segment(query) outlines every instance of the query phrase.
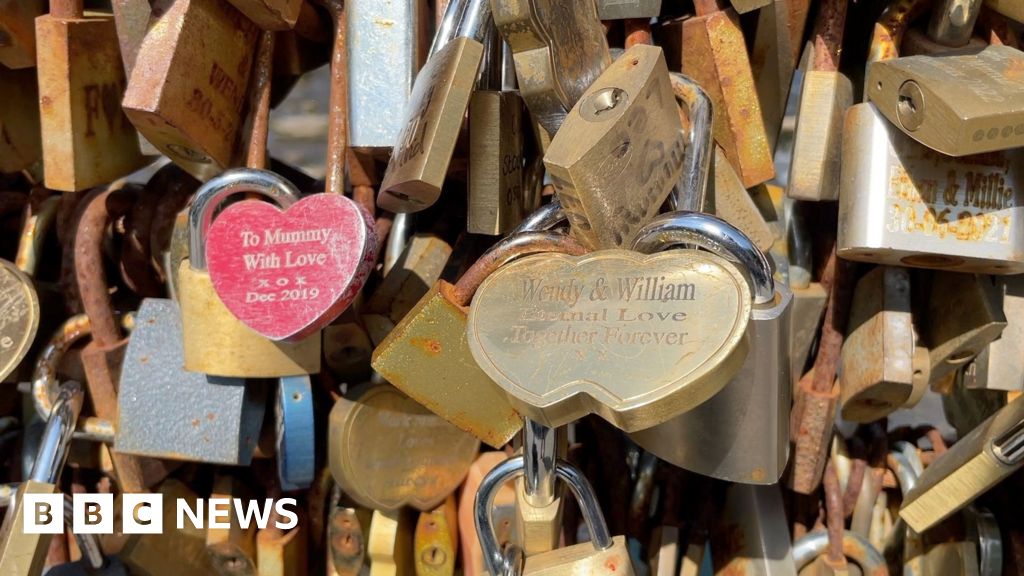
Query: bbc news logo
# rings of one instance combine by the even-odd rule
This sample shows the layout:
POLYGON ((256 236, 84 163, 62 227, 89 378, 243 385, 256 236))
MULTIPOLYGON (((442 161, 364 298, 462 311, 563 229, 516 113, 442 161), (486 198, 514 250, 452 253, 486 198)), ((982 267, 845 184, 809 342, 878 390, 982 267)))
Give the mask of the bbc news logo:
MULTIPOLYGON (((253 525, 262 530, 270 524, 281 530, 291 529, 298 524, 297 502, 294 498, 247 500, 232 498, 212 498, 195 500, 175 499, 175 527, 179 530, 186 528, 186 522, 199 529, 210 528, 230 528, 232 517, 243 530, 253 525), (272 511, 276 517, 271 523, 272 511)), ((161 534, 165 529, 163 495, 158 493, 125 494, 122 497, 120 532, 124 534, 161 534)), ((72 495, 72 532, 80 534, 113 534, 116 511, 113 494, 77 493, 72 495)), ((65 526, 64 494, 24 494, 23 498, 24 510, 23 532, 27 534, 63 534, 65 526)))

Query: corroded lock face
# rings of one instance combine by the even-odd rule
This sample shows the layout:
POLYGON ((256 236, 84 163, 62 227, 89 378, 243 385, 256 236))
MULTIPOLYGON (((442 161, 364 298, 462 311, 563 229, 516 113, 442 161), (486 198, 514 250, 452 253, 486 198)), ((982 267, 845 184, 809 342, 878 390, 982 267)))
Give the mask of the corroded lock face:
POLYGON ((132 124, 158 149, 194 176, 206 180, 231 165, 238 135, 258 31, 257 27, 225 0, 163 0, 154 8, 154 18, 138 52, 122 105, 132 124), (193 71, 184 75, 183 70, 193 71))
POLYGON ((347 397, 338 400, 331 412, 329 435, 329 462, 332 474, 347 494, 363 505, 380 510, 395 510, 408 505, 424 511, 434 508, 459 486, 476 456, 479 446, 477 439, 457 428, 389 385, 366 386, 347 397))
POLYGON ((621 56, 593 83, 576 104, 549 146, 544 158, 544 163, 554 183, 574 235, 583 245, 591 249, 620 247, 631 239, 639 229, 655 216, 680 176, 685 145, 683 132, 664 56, 660 48, 647 45, 635 45, 621 56))
POLYGON ((952 271, 1012 274, 1024 271, 1024 207, 1024 155, 1018 150, 955 158, 943 155, 917 143, 894 126, 869 102, 852 106, 847 113, 843 144, 837 253, 845 259, 892 265, 943 269, 952 271))
POLYGON ((544 0, 491 0, 495 23, 514 53, 515 67, 521 93, 533 117, 549 135, 554 135, 569 112, 588 88, 611 62, 607 41, 593 2, 576 0, 570 1, 544 0))
POLYGON ((479 366, 506 392, 517 412, 554 428, 594 412, 627 432, 650 427, 704 402, 721 389, 740 367, 747 352, 745 332, 751 309, 750 289, 738 269, 718 256, 699 251, 673 250, 649 256, 624 250, 605 250, 578 257, 550 254, 536 255, 508 264, 486 279, 473 299, 469 319, 468 336, 470 349, 479 366))
POLYGON ((865 85, 867 97, 886 118, 915 140, 943 154, 958 156, 1015 148, 1024 145, 1024 76, 1018 72, 1024 65, 1024 53, 1008 46, 989 46, 980 51, 971 50, 928 56, 911 56, 875 62, 869 66, 865 85))
POLYGON ((838 199, 843 125, 846 111, 853 103, 853 85, 847 77, 835 71, 808 71, 804 76, 791 165, 787 195, 800 200, 834 200, 838 199))

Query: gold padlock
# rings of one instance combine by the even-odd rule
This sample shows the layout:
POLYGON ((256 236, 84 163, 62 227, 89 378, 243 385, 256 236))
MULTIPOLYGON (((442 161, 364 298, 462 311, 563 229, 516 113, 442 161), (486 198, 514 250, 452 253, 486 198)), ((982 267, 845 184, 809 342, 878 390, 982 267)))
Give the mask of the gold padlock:
MULTIPOLYGON (((534 576, 555 576, 569 574, 632 576, 634 571, 624 536, 611 537, 592 487, 580 470, 565 460, 558 460, 554 471, 558 478, 565 482, 576 499, 589 530, 591 541, 526 557, 525 563, 513 567, 513 573, 534 576)), ((475 505, 476 529, 490 574, 501 574, 502 567, 509 563, 518 564, 522 558, 522 548, 510 547, 504 552, 499 548, 493 528, 491 510, 495 494, 505 482, 524 473, 525 467, 523 457, 515 457, 495 467, 482 482, 477 494, 475 505)))
POLYGON ((178 272, 186 370, 220 376, 245 377, 276 377, 317 373, 320 369, 321 336, 319 331, 301 340, 293 342, 272 341, 258 334, 245 325, 232 314, 217 295, 206 267, 205 236, 212 222, 214 211, 228 195, 244 192, 258 192, 284 203, 294 203, 300 194, 291 183, 272 172, 250 169, 237 169, 226 172, 204 184, 196 193, 189 212, 190 257, 181 261, 178 272))

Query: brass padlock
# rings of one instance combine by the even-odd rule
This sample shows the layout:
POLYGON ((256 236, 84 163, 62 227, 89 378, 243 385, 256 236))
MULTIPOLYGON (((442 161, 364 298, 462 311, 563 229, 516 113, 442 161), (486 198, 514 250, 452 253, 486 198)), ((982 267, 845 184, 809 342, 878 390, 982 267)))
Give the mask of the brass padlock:
POLYGON ((916 485, 907 495, 900 509, 900 517, 916 531, 922 532, 964 507, 983 493, 1020 468, 1024 461, 1021 450, 1024 425, 1024 395, 1007 405, 961 439, 932 463, 921 475, 916 485))
POLYGON ((485 57, 478 89, 472 95, 469 107, 469 137, 470 149, 468 173, 467 232, 492 235, 505 235, 515 228, 527 213, 532 212, 535 207, 527 206, 524 185, 524 141, 523 104, 518 92, 503 84, 503 69, 506 62, 504 55, 508 50, 493 27, 485 38, 485 57))
POLYGON ((745 336, 750 350, 722 389, 705 402, 658 425, 631 433, 630 437, 646 450, 679 467, 717 478, 739 483, 768 484, 777 482, 786 466, 789 449, 789 413, 791 392, 788 330, 792 295, 784 285, 773 281, 767 259, 738 231, 722 222, 700 214, 664 214, 642 230, 634 242, 634 247, 646 252, 677 244, 693 244, 738 259, 750 283, 753 303, 745 336), (693 442, 679 443, 678 438, 692 438, 693 442))
POLYGON ((395 511, 407 505, 422 511, 433 509, 453 492, 463 480, 479 449, 479 441, 428 410, 392 386, 370 384, 353 388, 348 395, 337 400, 330 413, 328 458, 331 474, 347 495, 362 505, 378 510, 395 511))
POLYGON ((555 469, 557 458, 567 455, 567 437, 556 430, 526 418, 523 427, 522 450, 525 468, 523 476, 515 479, 515 542, 527 556, 550 551, 558 547, 562 530, 562 497, 557 485, 555 469))
POLYGON ((161 0, 155 4, 149 29, 139 49, 122 103, 125 113, 141 134, 158 149, 197 178, 205 180, 232 165, 242 120, 242 113, 254 57, 258 28, 225 0, 161 0))
POLYGON ((146 162, 139 150, 137 136, 118 104, 125 90, 125 77, 113 18, 109 14, 83 14, 81 0, 60 0, 51 3, 51 13, 37 18, 35 32, 39 46, 65 48, 40 50, 38 54, 39 100, 45 180, 47 188, 70 192, 83 190, 113 181, 141 167, 146 162))
POLYGON ((245 500, 249 492, 239 480, 227 474, 219 474, 214 477, 212 490, 208 501, 211 518, 216 513, 225 520, 220 522, 224 527, 209 526, 206 531, 206 552, 217 571, 223 574, 239 574, 256 576, 256 526, 247 517, 244 527, 240 521, 238 510, 233 504, 234 499, 245 500))
POLYGON ((517 412, 555 428, 593 412, 628 433, 655 426, 703 403, 720 391, 741 368, 749 346, 746 330, 753 306, 775 301, 769 264, 762 253, 738 230, 716 217, 695 213, 674 213, 654 219, 632 242, 635 251, 603 250, 577 257, 542 253, 502 267, 483 282, 473 301, 469 317, 468 344, 480 367, 506 392, 517 412), (712 252, 691 249, 656 251, 679 244, 696 244, 712 252), (534 358, 542 371, 520 361, 524 357, 534 358), (619 374, 623 369, 631 373, 627 382, 619 374))
POLYGON ((244 192, 257 192, 284 205, 291 204, 298 199, 299 193, 290 182, 271 172, 249 169, 234 169, 208 181, 196 193, 189 212, 189 257, 181 262, 178 272, 184 347, 184 361, 186 370, 221 376, 248 377, 276 377, 317 373, 320 369, 320 331, 296 342, 272 341, 259 335, 238 320, 225 306, 215 291, 206 267, 205 236, 212 223, 213 213, 228 196, 244 192))
MULTIPOLYGON (((1024 277, 1014 275, 989 278, 995 286, 997 296, 1001 296, 1003 314, 1007 323, 999 337, 992 341, 964 370, 964 384, 967 388, 1012 391, 1024 390, 1024 358, 1019 354, 1024 336, 1024 277)), ((982 278, 983 283, 987 280, 982 278)))
POLYGON ((572 234, 589 249, 622 247, 656 214, 678 180, 682 170, 685 140, 662 49, 650 45, 638 44, 629 49, 593 82, 572 109, 546 151, 544 161, 569 220, 572 234), (627 195, 623 190, 636 190, 627 195))
POLYGON ((936 272, 931 275, 921 274, 928 282, 928 298, 926 307, 918 321, 925 345, 929 350, 930 362, 930 373, 929 380, 933 387, 966 364, 1001 334, 1007 323, 1001 305, 998 290, 988 278, 981 276, 948 272, 936 272))
POLYGON ((415 515, 407 508, 387 512, 378 510, 373 511, 366 540, 366 554, 370 564, 369 576, 402 576, 414 573, 414 561, 412 555, 412 537, 415 525, 415 515))
POLYGON ((661 24, 659 38, 661 44, 665 49, 669 68, 681 71, 695 80, 707 91, 713 101, 715 118, 714 127, 715 139, 723 148, 746 188, 770 180, 774 175, 774 167, 745 42, 738 17, 733 9, 723 9, 721 0, 700 0, 694 4, 698 16, 681 20, 672 20, 661 24), (720 76, 725 69, 729 72, 720 76))
POLYGON ((61 494, 57 485, 68 454, 68 450, 84 398, 83 390, 77 382, 68 382, 62 386, 49 415, 31 471, 27 479, 19 485, 0 528, 0 574, 15 576, 41 574, 52 534, 42 533, 25 533, 25 525, 31 525, 26 516, 30 514, 39 514, 38 510, 29 510, 24 498, 26 494, 41 495, 61 494))
POLYGON ((46 3, 41 0, 6 0, 0 4, 0 35, 4 40, 0 45, 0 64, 11 69, 31 68, 36 66, 36 40, 34 26, 34 19, 44 13, 46 3))
POLYGON ((866 82, 868 98, 887 119, 916 141, 944 154, 956 157, 1021 147, 1024 142, 1024 81, 1012 72, 1024 66, 1024 53, 1007 46, 989 46, 978 52, 910 56, 875 62, 869 66, 866 82))
MULTIPOLYGON (((854 422, 870 422, 881 418, 903 406, 915 395, 914 360, 916 340, 911 313, 910 272, 903 268, 880 266, 862 277, 855 288, 845 337, 843 342, 840 375, 841 400, 840 411, 843 419, 854 422)), ((926 384, 919 392, 923 394, 926 384)))
POLYGON ((459 528, 454 494, 449 496, 445 501, 433 510, 421 512, 416 523, 413 541, 413 552, 415 576, 453 576, 455 570, 459 539, 459 528))
MULTIPOLYGON (((498 243, 488 252, 454 285, 441 280, 431 289, 374 350, 372 367, 387 380, 417 401, 455 425, 473 434, 491 446, 502 447, 521 429, 521 417, 511 406, 503 393, 473 359, 467 338, 467 306, 477 288, 486 276, 513 259, 537 252, 560 251, 572 254, 582 254, 583 247, 561 234, 533 232, 524 234, 515 234, 498 243)), ((529 226, 533 221, 527 220, 524 225, 529 226)))
POLYGON ((763 251, 769 251, 775 240, 773 232, 748 191, 743 186, 738 176, 719 145, 715 145, 713 199, 714 197, 714 214, 738 228, 752 240, 757 248, 763 251))
POLYGON ((0 85, 6 87, 4 100, 0 107, 0 173, 15 173, 28 168, 40 160, 42 154, 38 94, 38 87, 34 69, 12 70, 0 66, 0 85))
POLYGON ((593 2, 575 0, 570 2, 550 0, 491 0, 495 23, 512 50, 521 93, 534 121, 549 135, 553 137, 572 108, 610 63, 611 59, 605 34, 593 2))
POLYGON ((491 514, 491 507, 498 489, 507 481, 524 473, 525 465, 522 457, 515 457, 504 462, 493 469, 482 482, 475 499, 475 525, 486 563, 491 574, 516 574, 540 576, 576 573, 580 574, 632 576, 634 571, 624 536, 611 537, 592 487, 580 470, 566 461, 560 459, 556 461, 554 472, 569 488, 579 505, 581 513, 586 521, 591 541, 527 557, 524 563, 515 562, 510 566, 506 554, 499 546, 495 536, 491 514))
POLYGON ((417 75, 409 101, 404 111, 405 122, 396 142, 380 187, 377 199, 378 207, 397 213, 422 211, 435 203, 439 197, 483 56, 483 36, 492 19, 489 0, 453 0, 447 4, 443 21, 434 40, 428 60, 417 75))
POLYGON ((853 86, 849 78, 839 72, 840 59, 847 4, 844 0, 831 0, 823 4, 816 23, 814 56, 812 69, 804 74, 787 191, 788 196, 795 199, 833 201, 838 199, 840 176, 840 152, 842 143, 843 123, 846 111, 853 103, 853 86))

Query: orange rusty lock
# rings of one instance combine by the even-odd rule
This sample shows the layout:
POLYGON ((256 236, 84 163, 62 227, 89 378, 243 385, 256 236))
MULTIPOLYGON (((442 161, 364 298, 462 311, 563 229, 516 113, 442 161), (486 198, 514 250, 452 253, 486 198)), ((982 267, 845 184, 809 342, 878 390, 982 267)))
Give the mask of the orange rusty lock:
POLYGON ((140 168, 146 162, 139 149, 137 135, 119 106, 126 85, 113 16, 83 12, 82 0, 53 0, 51 4, 51 13, 36 19, 36 37, 39 45, 48 47, 37 54, 40 112, 45 183, 48 188, 64 191, 79 191, 110 182, 140 168))

